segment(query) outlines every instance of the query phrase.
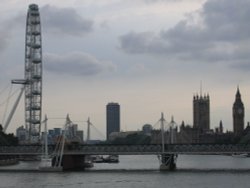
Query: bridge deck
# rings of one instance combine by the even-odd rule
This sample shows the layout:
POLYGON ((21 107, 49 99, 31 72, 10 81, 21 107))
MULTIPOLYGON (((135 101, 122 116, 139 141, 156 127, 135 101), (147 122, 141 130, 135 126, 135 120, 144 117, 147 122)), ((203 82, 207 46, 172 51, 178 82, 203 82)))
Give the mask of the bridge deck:
MULTIPOLYGON (((72 145, 66 147, 64 151, 64 155, 109 155, 113 154, 122 155, 155 155, 162 154, 162 145, 72 145)), ((222 144, 175 144, 171 145, 165 145, 165 154, 183 154, 206 155, 217 155, 238 154, 245 153, 250 154, 250 145, 244 145, 222 144)), ((24 146, 0 146, 0 155, 41 155, 43 152, 43 147, 39 145, 36 146, 32 145, 26 145, 24 146)), ((49 153, 52 154, 54 150, 54 146, 49 146, 49 153)))

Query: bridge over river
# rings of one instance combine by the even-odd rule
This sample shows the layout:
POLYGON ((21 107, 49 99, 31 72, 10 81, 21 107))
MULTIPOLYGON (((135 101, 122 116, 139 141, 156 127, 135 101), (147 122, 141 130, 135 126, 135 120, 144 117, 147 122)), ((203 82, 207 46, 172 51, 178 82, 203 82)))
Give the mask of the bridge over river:
MULTIPOLYGON (((89 155, 156 155, 160 157, 161 163, 160 170, 172 170, 176 168, 176 159, 179 154, 200 155, 221 155, 244 154, 250 154, 250 144, 164 144, 164 149, 162 144, 156 145, 67 145, 64 147, 63 154, 64 158, 72 158, 69 160, 73 160, 79 161, 79 158, 84 158, 89 155)), ((0 146, 0 155, 3 156, 35 156, 44 154, 44 149, 42 145, 21 145, 17 146, 0 146)), ((55 146, 51 144, 48 148, 48 152, 50 156, 55 155, 55 146)), ((64 164, 61 165, 64 167, 64 164)))
MULTIPOLYGON (((150 155, 173 154, 177 155, 180 154, 203 155, 218 155, 241 154, 250 154, 250 144, 168 144, 164 145, 164 151, 161 144, 157 145, 69 145, 65 147, 64 151, 64 155, 150 155)), ((0 155, 42 155, 44 151, 42 145, 21 145, 17 146, 0 146, 0 155)), ((49 155, 53 153, 55 146, 48 146, 49 155)))

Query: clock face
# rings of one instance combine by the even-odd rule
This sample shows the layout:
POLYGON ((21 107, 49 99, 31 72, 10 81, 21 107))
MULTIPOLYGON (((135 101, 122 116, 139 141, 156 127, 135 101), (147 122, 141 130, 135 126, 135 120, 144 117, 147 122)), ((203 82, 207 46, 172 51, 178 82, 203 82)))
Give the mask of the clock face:
POLYGON ((238 110, 239 115, 240 114, 244 113, 243 112, 243 111, 240 107, 238 110))

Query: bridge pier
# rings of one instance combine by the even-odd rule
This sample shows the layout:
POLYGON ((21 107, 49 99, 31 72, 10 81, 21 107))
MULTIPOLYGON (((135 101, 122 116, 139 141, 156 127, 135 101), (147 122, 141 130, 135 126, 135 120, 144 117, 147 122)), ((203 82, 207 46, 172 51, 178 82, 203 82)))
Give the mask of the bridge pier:
MULTIPOLYGON (((63 170, 85 170, 83 169, 88 168, 89 168, 93 166, 88 166, 92 164, 86 163, 86 160, 87 156, 83 155, 63 155, 62 162, 59 166, 62 166, 63 168, 63 170)), ((54 157, 52 161, 52 166, 55 166, 56 157, 54 157)))
POLYGON ((161 154, 161 158, 160 171, 172 171, 176 169, 176 165, 177 155, 175 154, 161 154))

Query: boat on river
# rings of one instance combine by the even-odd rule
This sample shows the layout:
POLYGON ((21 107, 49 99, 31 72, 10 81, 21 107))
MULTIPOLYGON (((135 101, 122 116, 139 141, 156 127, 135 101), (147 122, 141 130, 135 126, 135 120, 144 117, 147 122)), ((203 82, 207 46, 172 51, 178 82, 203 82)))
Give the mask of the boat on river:
POLYGON ((246 153, 242 153, 240 154, 232 154, 232 157, 243 158, 249 157, 250 156, 246 153))
POLYGON ((104 158, 104 162, 107 163, 119 163, 119 156, 117 155, 109 155, 108 157, 104 158))

